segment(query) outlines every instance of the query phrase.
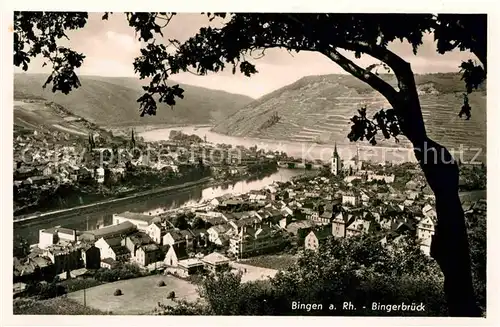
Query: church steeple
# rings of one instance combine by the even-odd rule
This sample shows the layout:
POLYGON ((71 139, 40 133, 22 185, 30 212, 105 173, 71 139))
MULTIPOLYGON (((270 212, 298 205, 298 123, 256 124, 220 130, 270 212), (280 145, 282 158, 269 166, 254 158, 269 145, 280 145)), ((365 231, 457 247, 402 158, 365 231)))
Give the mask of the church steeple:
POLYGON ((336 176, 337 175, 339 174, 341 167, 340 157, 337 150, 337 146, 335 142, 335 144, 333 154, 331 160, 331 173, 336 176))
POLYGON ((339 155, 337 151, 337 148, 336 141, 334 147, 333 157, 338 158, 339 158, 339 155))

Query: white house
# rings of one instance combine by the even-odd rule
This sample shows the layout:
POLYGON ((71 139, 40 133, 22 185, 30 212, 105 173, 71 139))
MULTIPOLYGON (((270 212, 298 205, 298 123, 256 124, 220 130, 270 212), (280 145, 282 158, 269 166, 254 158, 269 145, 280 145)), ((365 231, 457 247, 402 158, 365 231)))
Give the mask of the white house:
POLYGON ((293 210, 287 206, 285 206, 281 208, 281 213, 285 216, 289 216, 293 215, 293 210))
POLYGON ((324 226, 322 229, 318 230, 312 231, 305 237, 304 242, 305 249, 310 250, 317 251, 319 248, 320 244, 324 242, 327 238, 333 236, 332 231, 332 226, 324 226))
POLYGON ((231 228, 227 225, 217 225, 209 228, 207 231, 209 241, 215 244, 222 245, 223 243, 223 239, 222 241, 221 236, 227 233, 227 231, 231 228))
POLYGON ((44 249, 52 245, 57 244, 61 240, 72 242, 77 242, 77 235, 76 230, 65 228, 59 227, 55 227, 47 229, 43 229, 39 230, 39 239, 38 248, 44 249))
POLYGON ((417 238, 421 240, 428 239, 426 238, 431 238, 434 234, 435 228, 435 224, 432 218, 430 217, 424 217, 417 225, 417 238))
POLYGON ((113 238, 101 238, 95 243, 95 247, 99 249, 100 251, 101 260, 106 258, 110 258, 116 261, 126 260, 126 259, 130 258, 130 251, 125 247, 121 245, 121 237, 115 237, 113 238))
POLYGON ((431 238, 428 238, 420 240, 420 248, 422 252, 428 256, 430 256, 430 248, 432 239, 431 238))
POLYGON ((177 267, 180 260, 188 259, 188 255, 185 248, 181 246, 179 247, 170 246, 165 256, 164 260, 164 264, 167 266, 173 267, 177 267))
POLYGON ((364 205, 367 205, 370 200, 370 198, 366 193, 362 192, 361 195, 361 203, 362 201, 364 205))
POLYGON ((104 168, 100 167, 96 169, 96 179, 98 183, 104 183, 104 180, 105 172, 104 168))
POLYGON ((437 216, 437 214, 433 207, 431 205, 427 204, 422 209, 422 214, 426 217, 436 218, 437 216))
POLYGON ((351 175, 353 176, 347 176, 344 178, 344 182, 348 183, 348 184, 355 180, 361 180, 361 176, 355 175, 351 175))
POLYGON ((152 241, 153 239, 155 243, 162 245, 163 237, 166 233, 166 228, 162 227, 159 223, 153 222, 147 227, 146 231, 147 235, 151 237, 152 241))
POLYGON ((217 206, 221 205, 222 202, 218 199, 217 198, 213 198, 210 202, 211 205, 213 206, 217 206))
POLYGON ((345 205, 349 204, 353 206, 359 205, 358 204, 359 200, 357 195, 353 193, 346 193, 342 195, 342 204, 345 205))
POLYGON ((222 254, 215 252, 212 253, 206 256, 201 259, 206 269, 214 272, 225 266, 229 266, 230 260, 222 254))
POLYGON ((305 208, 302 210, 305 215, 306 219, 309 220, 314 221, 318 221, 319 219, 319 212, 316 210, 314 210, 309 208, 305 208))
POLYGON ((364 220, 360 218, 358 218, 350 224, 346 229, 346 237, 354 236, 367 233, 370 231, 371 223, 370 221, 364 220))
POLYGON ((260 202, 266 199, 266 196, 262 194, 256 194, 254 193, 249 195, 249 200, 252 202, 260 202))
POLYGON ((379 175, 372 174, 368 175, 368 182, 375 180, 380 181, 385 181, 385 183, 389 184, 393 183, 395 179, 395 175, 394 174, 388 175, 379 175))

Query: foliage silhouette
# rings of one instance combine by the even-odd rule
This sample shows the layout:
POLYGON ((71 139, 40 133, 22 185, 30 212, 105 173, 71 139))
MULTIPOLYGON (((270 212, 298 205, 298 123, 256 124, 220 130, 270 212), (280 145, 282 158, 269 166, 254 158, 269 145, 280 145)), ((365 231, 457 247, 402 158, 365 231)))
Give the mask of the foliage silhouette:
POLYGON ((320 252, 306 251, 299 253, 297 262, 290 267, 280 272, 268 281, 257 281, 242 283, 240 274, 228 272, 207 275, 200 286, 200 293, 205 303, 192 303, 180 302, 177 308, 160 305, 156 313, 181 315, 192 314, 217 315, 305 315, 350 316, 354 315, 369 316, 377 315, 412 316, 440 316, 446 314, 446 303, 442 291, 442 274, 436 264, 422 253, 416 243, 409 238, 397 243, 391 248, 382 247, 377 237, 354 237, 349 239, 331 239, 320 246, 320 252), (425 303, 425 312, 406 311, 383 311, 371 310, 372 302, 397 303, 425 303), (313 304, 322 304, 322 309, 298 310, 292 307, 292 301, 313 304), (360 310, 342 310, 342 304, 351 301, 360 310), (330 305, 336 305, 336 310, 330 309, 330 305), (360 309, 364 306, 369 309, 360 309))

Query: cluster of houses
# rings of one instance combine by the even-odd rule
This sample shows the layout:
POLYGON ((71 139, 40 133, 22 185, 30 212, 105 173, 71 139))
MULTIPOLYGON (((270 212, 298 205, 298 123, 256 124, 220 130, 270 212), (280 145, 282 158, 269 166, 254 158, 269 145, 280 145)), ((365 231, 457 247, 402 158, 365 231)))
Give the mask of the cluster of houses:
MULTIPOLYGON (((14 186, 20 189, 28 187, 46 189, 58 184, 72 184, 83 181, 93 180, 99 184, 104 183, 105 175, 105 168, 109 169, 110 175, 117 178, 124 175, 126 170, 126 164, 129 160, 133 166, 146 166, 159 170, 168 168, 175 172, 179 170, 175 162, 174 154, 160 164, 151 162, 144 156, 130 160, 129 153, 121 150, 120 154, 111 154, 111 148, 104 147, 87 149, 85 145, 75 140, 62 143, 64 144, 55 143, 49 138, 54 136, 35 131, 31 134, 16 136, 14 144, 14 186), (113 161, 108 157, 114 155, 113 161), (103 159, 101 164, 101 156, 103 159)), ((99 134, 95 133, 94 138, 99 138, 99 134)))
POLYGON ((168 228, 164 225, 167 220, 162 221, 157 217, 127 212, 113 217, 114 224, 106 227, 91 231, 78 231, 62 227, 57 227, 39 230, 39 243, 32 247, 30 254, 25 258, 20 259, 14 258, 14 273, 15 281, 21 282, 35 279, 49 280, 55 276, 64 279, 78 271, 82 272, 102 268, 112 269, 120 263, 134 263, 147 270, 174 269, 177 274, 186 276, 202 269, 215 270, 229 263, 229 259, 221 254, 215 253, 200 257, 189 255, 200 241, 192 231, 184 231, 176 229, 170 224, 168 228))
MULTIPOLYGON (((353 175, 328 177, 305 177, 286 182, 277 182, 262 189, 244 194, 229 194, 209 200, 195 206, 184 208, 175 214, 165 212, 148 214, 128 212, 113 215, 113 225, 90 231, 79 231, 58 227, 39 230, 39 242, 26 259, 14 261, 15 274, 20 278, 31 274, 43 276, 49 270, 56 274, 63 274, 80 269, 112 268, 120 262, 132 262, 147 270, 163 269, 185 276, 204 270, 215 270, 225 266, 233 259, 242 259, 262 254, 279 252, 288 246, 299 246, 305 249, 317 251, 322 243, 330 237, 345 238, 363 234, 378 233, 382 244, 389 245, 403 235, 412 234, 419 242, 423 252, 429 254, 431 241, 436 225, 436 216, 433 193, 425 188, 421 176, 416 175, 401 188, 392 187, 396 177, 385 168, 378 171, 357 169, 353 175), (174 225, 175 215, 180 214, 187 218, 186 212, 190 212, 189 228, 179 229, 174 225), (354 184, 352 177, 362 182, 354 184), (217 252, 208 253, 214 248, 217 252)), ((468 212, 484 212, 481 202, 477 202, 468 212)))
MULTIPOLYGON (((17 190, 50 189, 60 184, 72 184, 84 181, 94 181, 101 185, 105 180, 105 168, 109 171, 109 178, 117 179, 124 176, 128 161, 133 166, 148 167, 153 170, 177 173, 181 164, 198 164, 201 159, 212 168, 212 176, 217 177, 225 177, 245 174, 247 165, 262 159, 269 159, 262 151, 252 150, 241 147, 233 149, 218 148, 221 158, 213 158, 213 152, 206 153, 215 146, 207 143, 195 144, 184 147, 178 143, 166 141, 143 144, 138 148, 131 149, 129 143, 124 148, 119 147, 128 141, 120 139, 112 140, 108 145, 88 148, 85 142, 79 141, 67 137, 62 141, 54 134, 35 131, 31 132, 17 133, 14 142, 14 185, 17 190), (120 150, 113 152, 113 148, 120 150), (135 151, 140 148, 141 152, 135 151)), ((99 140, 99 133, 94 133, 92 137, 99 140)), ((101 143, 106 142, 103 138, 101 143)), ((271 159, 275 156, 269 155, 271 159)))

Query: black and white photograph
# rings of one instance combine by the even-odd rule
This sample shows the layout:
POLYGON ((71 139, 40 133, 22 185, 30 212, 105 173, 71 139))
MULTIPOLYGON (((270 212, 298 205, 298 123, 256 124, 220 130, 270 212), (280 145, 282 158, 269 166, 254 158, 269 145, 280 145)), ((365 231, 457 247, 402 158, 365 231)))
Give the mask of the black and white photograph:
POLYGON ((4 60, 14 71, 7 83, 12 83, 12 122, 4 122, 12 131, 12 220, 4 216, 4 225, 12 236, 13 274, 3 293, 12 292, 11 314, 17 316, 51 315, 57 316, 276 316, 476 318, 485 322, 487 317, 487 230, 487 66, 490 14, 478 12, 414 12, 266 12, 211 12, 41 11, 29 10, 9 12, 13 56, 4 60))

